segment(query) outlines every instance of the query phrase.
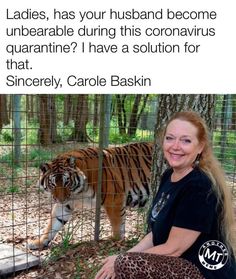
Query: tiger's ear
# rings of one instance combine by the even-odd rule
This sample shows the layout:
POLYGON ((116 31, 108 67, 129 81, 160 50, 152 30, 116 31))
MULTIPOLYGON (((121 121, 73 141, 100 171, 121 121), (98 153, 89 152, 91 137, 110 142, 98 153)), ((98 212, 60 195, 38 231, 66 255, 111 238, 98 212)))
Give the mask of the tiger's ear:
POLYGON ((40 170, 44 173, 50 168, 48 163, 42 163, 40 166, 40 170))
POLYGON ((68 157, 68 162, 70 167, 75 168, 76 166, 76 158, 72 156, 69 158, 68 157))

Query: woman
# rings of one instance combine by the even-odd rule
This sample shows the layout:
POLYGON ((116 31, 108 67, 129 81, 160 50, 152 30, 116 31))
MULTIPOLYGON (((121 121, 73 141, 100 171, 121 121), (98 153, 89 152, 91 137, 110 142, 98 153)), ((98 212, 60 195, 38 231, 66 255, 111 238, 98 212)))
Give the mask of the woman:
POLYGON ((196 112, 177 112, 167 124, 161 137, 164 156, 170 167, 163 175, 157 194, 154 200, 149 219, 150 232, 134 247, 124 254, 117 256, 110 256, 104 261, 104 265, 95 277, 96 279, 113 278, 119 279, 140 278, 160 278, 223 279, 236 279, 236 265, 233 250, 233 212, 230 194, 226 185, 223 172, 217 160, 213 154, 206 126, 203 120, 196 112))

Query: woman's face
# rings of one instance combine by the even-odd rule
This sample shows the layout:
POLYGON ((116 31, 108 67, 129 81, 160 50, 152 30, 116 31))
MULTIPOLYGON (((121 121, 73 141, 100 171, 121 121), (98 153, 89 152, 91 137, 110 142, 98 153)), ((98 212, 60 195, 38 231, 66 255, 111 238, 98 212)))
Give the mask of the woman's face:
POLYGON ((171 121, 167 127, 165 136, 164 137, 163 147, 164 155, 170 166, 175 170, 183 170, 187 169, 191 167, 196 158, 198 154, 202 152, 203 148, 203 144, 200 144, 197 138, 197 128, 189 122, 182 120, 176 119, 171 121))

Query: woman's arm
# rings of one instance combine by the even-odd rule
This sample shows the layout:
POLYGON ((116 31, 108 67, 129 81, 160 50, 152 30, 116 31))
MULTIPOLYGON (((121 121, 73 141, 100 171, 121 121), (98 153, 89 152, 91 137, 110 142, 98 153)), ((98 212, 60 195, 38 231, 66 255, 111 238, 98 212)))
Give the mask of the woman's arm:
POLYGON ((201 232, 196 231, 182 228, 173 226, 171 229, 168 239, 166 243, 149 248, 144 251, 146 253, 151 253, 161 255, 166 255, 178 257, 182 255, 188 248, 192 246, 192 245, 196 240, 199 236, 201 232))
POLYGON ((152 232, 149 233, 136 245, 126 252, 144 252, 146 250, 151 248, 152 246, 153 248, 152 232))

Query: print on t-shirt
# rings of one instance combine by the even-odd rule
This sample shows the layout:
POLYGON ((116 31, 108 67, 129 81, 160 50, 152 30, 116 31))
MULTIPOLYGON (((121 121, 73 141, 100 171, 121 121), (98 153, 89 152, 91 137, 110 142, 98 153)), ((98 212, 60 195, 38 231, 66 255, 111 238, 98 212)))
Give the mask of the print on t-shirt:
POLYGON ((151 221, 155 221, 158 216, 160 212, 164 207, 168 200, 170 196, 170 194, 167 194, 163 192, 161 195, 160 199, 157 201, 152 210, 151 217, 151 221))

